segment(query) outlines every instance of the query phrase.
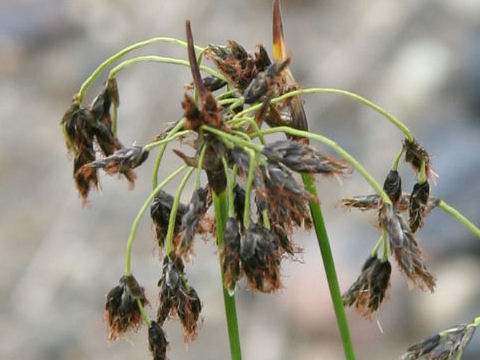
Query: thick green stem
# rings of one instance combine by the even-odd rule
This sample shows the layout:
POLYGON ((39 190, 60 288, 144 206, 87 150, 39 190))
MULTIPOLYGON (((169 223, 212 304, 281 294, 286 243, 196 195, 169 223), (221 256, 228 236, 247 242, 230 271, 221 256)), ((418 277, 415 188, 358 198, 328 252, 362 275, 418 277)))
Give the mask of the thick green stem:
MULTIPOLYGON (((349 328, 338 283, 334 262, 330 246, 328 237, 319 203, 314 201, 310 201, 309 205, 321 253, 332 300, 345 355, 346 360, 355 360, 354 350, 349 330, 349 328)), ((309 174, 302 174, 303 182, 306 190, 316 197, 317 195, 316 189, 313 176, 309 174)))
MULTIPOLYGON (((135 43, 121 50, 112 56, 107 59, 95 69, 95 70, 85 81, 82 85, 76 97, 76 101, 79 105, 83 98, 88 87, 106 68, 126 54, 137 49, 148 45, 153 43, 160 42, 165 42, 180 45, 186 48, 187 42, 178 39, 167 37, 155 37, 150 39, 149 39, 135 43)), ((200 52, 204 48, 197 47, 200 52)))
POLYGON ((125 275, 131 275, 131 252, 133 243, 138 225, 141 218, 151 202, 164 186, 187 167, 187 165, 182 165, 182 166, 169 175, 168 177, 154 189, 147 199, 138 213, 133 223, 127 243, 126 258, 125 275))
POLYGON ((439 208, 455 218, 473 234, 477 237, 480 238, 480 229, 476 226, 462 214, 457 210, 442 200, 441 199, 437 206, 439 208))
MULTIPOLYGON (((235 300, 234 294, 230 295, 228 291, 224 286, 222 265, 220 266, 221 270, 222 284, 223 293, 227 324, 230 347, 231 359, 234 360, 241 360, 241 351, 239 334, 235 300)), ((217 232, 217 245, 220 249, 223 245, 224 237, 224 231, 227 214, 227 200, 225 190, 220 194, 212 193, 215 212, 217 232)))
MULTIPOLYGON (((368 106, 381 114, 385 117, 404 133, 408 140, 413 141, 413 136, 408 127, 386 110, 367 99, 357 94, 344 90, 332 88, 309 88, 305 89, 295 90, 274 98, 271 101, 272 104, 282 101, 289 98, 304 94, 323 93, 332 93, 348 97, 356 100, 368 106)), ((238 113, 234 118, 240 117, 246 114, 257 110, 261 108, 262 104, 259 103, 238 113)))

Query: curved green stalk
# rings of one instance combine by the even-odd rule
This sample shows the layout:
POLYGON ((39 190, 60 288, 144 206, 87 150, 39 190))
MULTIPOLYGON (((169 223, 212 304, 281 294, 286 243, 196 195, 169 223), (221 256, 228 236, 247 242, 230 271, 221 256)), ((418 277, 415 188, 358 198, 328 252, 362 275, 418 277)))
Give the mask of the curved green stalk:
POLYGON ((192 132, 192 130, 185 130, 177 132, 176 133, 161 140, 153 142, 148 144, 143 147, 143 151, 149 151, 158 146, 167 144, 171 141, 179 137, 184 136, 192 132))
MULTIPOLYGON (((153 188, 154 189, 156 188, 158 180, 158 172, 162 158, 168 144, 169 143, 164 143, 166 144, 163 144, 157 156, 154 166, 152 178, 153 188)), ((186 120, 187 119, 183 118, 182 119, 178 121, 176 125, 168 132, 167 137, 168 139, 168 137, 172 136, 182 128, 186 120)))
MULTIPOLYGON (((160 42, 164 42, 179 45, 184 47, 188 46, 186 42, 178 39, 167 37, 156 37, 135 43, 121 50, 107 59, 98 66, 94 71, 84 82, 81 86, 75 101, 80 104, 85 94, 86 90, 90 85, 106 68, 126 54, 137 49, 148 45, 153 43, 160 42)), ((203 51, 203 48, 196 46, 199 51, 203 51)))
POLYGON ((399 161, 400 161, 404 151, 403 146, 400 151, 396 156, 393 163, 392 168, 392 170, 397 171, 399 163, 399 161))
POLYGON ((137 300, 137 305, 141 314, 142 318, 149 328, 151 325, 151 320, 147 313, 146 312, 142 303, 140 299, 138 297, 137 300))
POLYGON ((67 142, 69 150, 70 148, 76 157, 78 155, 78 151, 75 146, 66 129, 65 124, 62 124, 62 131, 64 135, 65 141, 67 142))
POLYGON ((447 213, 452 216, 464 226, 473 234, 477 237, 480 238, 480 229, 476 226, 462 214, 456 209, 451 206, 444 201, 440 200, 437 206, 437 207, 441 209, 447 213))
POLYGON ((113 112, 112 129, 113 134, 116 138, 117 134, 118 114, 118 107, 114 102, 113 105, 113 112))
MULTIPOLYGON (((230 348, 231 358, 233 360, 242 360, 239 334, 235 300, 234 294, 230 295, 228 291, 224 286, 222 265, 220 265, 225 309, 230 348)), ((227 203, 225 190, 220 194, 213 193, 212 195, 215 212, 217 231, 217 245, 220 250, 223 245, 224 234, 227 212, 227 203)))
MULTIPOLYGON (((332 301, 342 342, 346 360, 355 360, 355 355, 351 338, 348 324, 338 283, 333 257, 330 246, 328 237, 319 203, 314 201, 310 201, 309 205, 323 261, 325 271, 332 301)), ((310 174, 302 174, 303 182, 306 190, 316 198, 317 194, 313 176, 310 174)))
POLYGON ((330 147, 343 157, 346 160, 360 173, 382 199, 384 203, 391 204, 391 201, 383 189, 373 177, 369 173, 354 157, 332 140, 324 136, 301 130, 299 130, 285 126, 271 128, 262 130, 260 131, 264 134, 269 134, 281 132, 281 133, 285 133, 299 137, 307 138, 318 141, 330 147))
POLYGON ((165 243, 165 252, 168 257, 173 250, 173 239, 177 212, 180 201, 180 198, 187 181, 192 173, 196 169, 193 167, 191 167, 178 186, 176 195, 173 202, 172 208, 170 214, 168 228, 165 243))
POLYGON ((254 150, 258 152, 262 150, 263 147, 261 146, 248 141, 243 140, 235 136, 218 129, 212 127, 207 125, 202 125, 202 129, 217 135, 218 136, 223 140, 227 140, 234 144, 245 148, 249 148, 254 150))
POLYGON ((245 195, 244 214, 243 223, 245 229, 248 229, 250 225, 250 208, 251 192, 253 181, 255 165, 255 154, 252 150, 248 149, 247 150, 250 156, 249 168, 248 173, 246 184, 245 195))
POLYGON ((131 252, 133 243, 136 233, 139 222, 141 218, 151 202, 164 186, 187 167, 187 165, 183 165, 173 172, 158 185, 147 198, 140 210, 136 216, 131 229, 129 237, 127 242, 126 257, 125 275, 131 275, 131 252))
MULTIPOLYGON (((151 62, 172 64, 185 66, 186 67, 190 67, 189 62, 185 60, 176 58, 157 56, 152 55, 150 56, 141 56, 126 60, 114 67, 110 72, 108 78, 115 78, 117 73, 122 70, 132 65, 144 62, 151 62)), ((215 70, 207 66, 201 65, 198 67, 203 71, 220 79, 226 81, 225 77, 221 74, 215 70)))
MULTIPOLYGON (((303 89, 295 90, 274 98, 271 101, 272 104, 282 101, 289 98, 304 94, 325 93, 332 93, 348 97, 356 100, 364 104, 383 115, 385 117, 404 133, 409 141, 413 141, 413 136, 408 127, 386 110, 367 99, 357 94, 344 90, 332 88, 309 88, 303 89)), ((239 117, 257 110, 261 108, 262 104, 259 103, 244 110, 236 114, 234 118, 239 117)))

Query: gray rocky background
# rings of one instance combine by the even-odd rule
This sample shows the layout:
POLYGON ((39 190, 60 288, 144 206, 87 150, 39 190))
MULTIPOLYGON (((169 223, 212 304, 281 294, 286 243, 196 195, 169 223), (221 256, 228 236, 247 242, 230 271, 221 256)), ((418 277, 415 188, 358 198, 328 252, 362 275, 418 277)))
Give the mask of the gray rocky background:
MULTIPOLYGON (((162 35, 184 38, 184 19, 191 19, 196 42, 201 45, 235 39, 250 50, 259 42, 271 48, 271 0, 145 1, 107 0, 103 1, 3 0, 0 7, 0 358, 33 360, 82 359, 149 359, 144 330, 109 345, 102 317, 105 293, 118 282, 124 267, 124 249, 132 220, 149 192, 153 157, 140 169, 135 191, 128 191, 125 181, 102 176, 102 193, 91 193, 89 205, 83 208, 73 186, 70 163, 65 153, 59 121, 81 83, 101 61, 126 45, 142 39, 162 35)), ((434 156, 433 164, 439 178, 432 192, 463 211, 465 215, 480 225, 480 2, 475 0, 364 0, 282 1, 288 52, 292 55, 292 71, 303 86, 339 87, 361 93, 401 118, 434 156)), ((389 299, 372 321, 366 321, 352 310, 346 310, 359 359, 397 359, 410 343, 455 324, 468 321, 480 313, 480 241, 445 214, 435 210, 417 236, 429 259, 429 266, 439 279, 435 294, 410 289, 395 268, 389 299)), ((244 359, 283 360, 342 359, 342 352, 318 249, 313 234, 301 233, 297 240, 305 249, 300 262, 284 262, 284 288, 275 295, 252 294, 242 288, 236 293, 244 359)), ((305 105, 312 129, 332 137, 359 158, 378 180, 382 182, 400 145, 401 133, 377 114, 355 102, 332 95, 306 96, 305 105)), ((190 81, 188 69, 165 65, 143 64, 118 75, 121 100, 119 134, 124 144, 148 142, 167 122, 178 119, 184 84, 190 81)), ((340 184, 332 178, 319 180, 319 192, 343 291, 357 276, 361 266, 378 237, 373 214, 344 212, 334 205, 340 197, 371 192, 367 185, 356 173, 340 184)), ((178 322, 167 324, 170 359, 227 359, 229 355, 216 252, 212 243, 197 242, 195 262, 187 268, 188 276, 204 302, 203 323, 197 340, 185 347, 178 322)), ((146 289, 154 309, 161 266, 148 218, 141 222, 134 247, 133 271, 146 289)), ((138 53, 186 57, 185 51, 166 44, 152 46, 138 53)), ((480 337, 477 333, 463 359, 480 359, 480 337)), ((403 164, 400 169, 407 189, 414 185, 411 168, 403 164)), ((164 164, 163 176, 176 167, 179 161, 171 156, 164 164)), ((92 99, 101 86, 100 80, 88 91, 87 100, 92 99)))

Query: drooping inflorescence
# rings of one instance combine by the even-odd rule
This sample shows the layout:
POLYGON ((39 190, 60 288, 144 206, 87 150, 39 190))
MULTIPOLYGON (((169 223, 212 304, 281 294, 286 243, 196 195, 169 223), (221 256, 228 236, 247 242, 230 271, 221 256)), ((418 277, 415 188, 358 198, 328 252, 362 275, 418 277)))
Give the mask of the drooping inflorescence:
MULTIPOLYGON (((345 178, 355 169, 370 183, 376 194, 342 199, 344 207, 376 211, 381 236, 365 262, 357 279, 343 295, 332 290, 346 353, 353 356, 348 347, 348 327, 338 314, 346 306, 352 306, 369 319, 387 297, 392 269, 389 258, 394 257, 401 272, 420 289, 434 291, 436 280, 428 268, 426 259, 415 236, 431 210, 437 207, 448 209, 443 201, 430 195, 431 156, 398 120, 389 115, 385 116, 406 133, 401 150, 381 187, 354 157, 327 137, 309 132, 301 94, 305 93, 295 81, 290 69, 292 57, 286 55, 279 3, 275 0, 273 8, 273 60, 261 44, 252 53, 231 39, 224 45, 195 46, 190 23, 186 22, 186 42, 169 38, 155 38, 132 45, 106 60, 83 85, 61 121, 68 151, 73 154, 74 183, 85 204, 91 189, 99 187, 98 171, 125 176, 132 188, 136 177, 134 169, 146 163, 152 150, 160 148, 153 169, 153 190, 135 219, 127 244, 125 274, 106 297, 105 315, 110 341, 139 328, 144 321, 148 326, 149 348, 155 360, 166 359, 168 341, 163 327, 166 321, 177 318, 182 326, 185 343, 196 339, 202 319, 202 300, 188 277, 188 265, 195 257, 195 239, 200 235, 207 240, 215 238, 221 267, 232 357, 239 359, 235 342, 234 295, 237 287, 248 287, 251 291, 274 292, 282 287, 282 260, 295 257, 302 248, 294 241, 297 229, 309 230, 314 226, 321 241, 323 222, 313 180, 315 174, 345 178), (146 145, 123 146, 116 134, 119 93, 115 76, 125 67, 141 61, 169 62, 190 67, 193 82, 187 86, 179 108, 180 119, 167 125, 146 145), (144 291, 131 272, 131 251, 139 220, 148 209, 162 261, 154 321, 150 319, 144 308, 148 303, 144 291), (179 44, 187 48, 187 60, 153 56, 142 56, 121 62, 110 73, 103 89, 89 107, 81 105, 86 88, 105 68, 135 49, 158 41, 179 44), (158 183, 165 148, 179 138, 189 150, 171 149, 185 164, 158 183), (402 154, 415 171, 416 181, 411 193, 403 193, 398 163, 402 154), (182 172, 186 172, 173 195, 163 190, 164 186, 182 172), (318 140, 343 156, 339 159, 310 144, 310 140, 318 140), (217 70, 201 64, 197 49, 216 66, 217 70), (286 139, 270 141, 265 136, 277 132, 284 134, 286 139), (186 190, 189 182, 193 189, 188 197, 186 190), (181 198, 190 199, 184 204, 181 198), (209 74, 202 77, 201 71, 209 74)), ((457 354, 465 349, 478 323, 468 325, 450 329, 411 347, 403 359, 414 360, 426 354, 457 354)), ((385 115, 383 109, 353 93, 337 91, 364 103, 385 115)), ((335 270, 326 274, 329 283, 336 285, 335 270)), ((322 248, 323 259, 333 263, 326 250, 322 248)), ((310 89, 309 92, 321 92, 326 89, 310 89)), ((471 231, 480 231, 469 223, 471 231)))

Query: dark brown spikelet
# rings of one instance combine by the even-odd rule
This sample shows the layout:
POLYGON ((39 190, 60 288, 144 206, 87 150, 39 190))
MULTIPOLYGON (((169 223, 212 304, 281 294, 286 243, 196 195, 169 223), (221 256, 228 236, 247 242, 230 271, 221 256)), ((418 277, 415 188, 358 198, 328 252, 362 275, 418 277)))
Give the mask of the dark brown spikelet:
POLYGON ((166 354, 168 343, 165 333, 160 325, 156 321, 151 321, 151 324, 149 328, 148 333, 149 348, 154 360, 166 360, 166 354))
POLYGON ((364 211, 375 209, 378 209, 379 204, 381 199, 379 195, 375 194, 371 194, 373 195, 368 195, 354 196, 350 198, 345 198, 341 200, 342 206, 348 209, 355 208, 364 211))
POLYGON ((411 164, 413 168, 416 172, 420 172, 422 164, 422 161, 425 161, 425 169, 427 178, 431 177, 430 176, 430 172, 431 168, 430 163, 430 156, 426 150, 414 139, 410 141, 406 138, 403 142, 403 146, 405 150, 405 161, 411 164))
POLYGON ((435 284, 435 277, 428 270, 426 266, 423 254, 416 241, 413 234, 410 229, 396 209, 388 204, 383 204, 379 211, 379 220, 381 225, 387 232, 391 247, 399 267, 404 274, 416 285, 423 290, 427 288, 433 293, 435 284))
POLYGON ((138 330, 142 323, 142 319, 140 311, 138 307, 137 300, 141 301, 142 305, 149 304, 145 297, 143 289, 132 275, 128 275, 121 278, 118 285, 115 287, 107 294, 105 312, 105 317, 109 330, 109 340, 115 340, 121 335, 130 330, 138 330))
POLYGON ((196 339, 200 312, 202 308, 201 302, 194 288, 190 286, 188 287, 182 283, 182 287, 179 293, 179 300, 178 302, 177 313, 183 327, 184 339, 185 343, 196 339))
POLYGON ((181 105, 184 111, 184 115, 186 119, 184 126, 185 129, 190 130, 197 130, 201 126, 203 121, 202 114, 200 110, 196 104, 193 98, 187 94, 185 94, 184 99, 181 105))
POLYGON ((223 249, 221 253, 222 269, 224 277, 224 285, 226 289, 234 290, 236 283, 240 276, 241 271, 240 260, 240 234, 237 222, 237 220, 233 218, 228 218, 225 225, 223 249))
POLYGON ((110 83, 107 84, 96 98, 94 99, 90 108, 92 114, 95 120, 95 125, 92 130, 99 146, 105 156, 107 156, 124 147, 122 145, 113 133, 113 129, 112 118, 110 114, 110 109, 113 101, 118 102, 118 89, 115 82, 114 84, 110 83))
MULTIPOLYGON (((162 190, 154 197, 151 205, 150 210, 151 217, 155 226, 156 237, 160 247, 163 247, 168 228, 170 215, 172 209, 174 198, 169 194, 162 190)), ((187 206, 181 203, 180 202, 177 210, 175 223, 174 234, 178 234, 180 229, 180 225, 183 217, 187 211, 187 206)))
POLYGON ((422 359, 429 360, 444 360, 457 359, 458 355, 463 353, 463 352, 470 342, 476 329, 475 325, 469 324, 462 324, 443 331, 428 338, 424 339, 417 343, 412 345, 408 348, 406 353, 402 356, 401 360, 418 360, 422 359))
POLYGON ((229 40, 226 46, 209 45, 206 52, 206 56, 215 63, 217 67, 228 80, 237 88, 242 92, 248 86, 257 73, 255 66, 255 59, 245 51, 243 47, 235 41, 229 40))
POLYGON ((257 45, 258 50, 255 54, 255 64, 256 70, 260 72, 265 70, 271 65, 271 61, 266 50, 263 45, 259 44, 260 45, 257 45))
POLYGON ((351 168, 346 165, 344 161, 338 160, 331 156, 326 156, 311 146, 297 142, 288 140, 282 140, 268 144, 263 148, 262 152, 270 161, 282 163, 290 169, 297 172, 303 173, 308 172, 308 173, 335 174, 344 175, 347 173, 351 172, 351 168))
POLYGON ((237 220, 240 225, 240 229, 243 233, 244 228, 243 225, 243 220, 245 205, 245 191, 240 185, 236 184, 233 190, 234 202, 234 207, 235 215, 237 220))
POLYGON ((191 250, 192 242, 200 220, 205 214, 208 208, 207 195, 207 189, 199 188, 193 192, 192 198, 187 210, 183 216, 181 221, 180 232, 180 241, 178 251, 179 254, 184 255, 191 250))
POLYGON ((206 170, 209 188, 213 193, 218 194, 222 193, 226 189, 227 181, 222 161, 222 155, 226 153, 225 145, 219 140, 215 138, 209 138, 206 144, 207 148, 205 154, 203 165, 206 170))
POLYGON ((402 195, 402 189, 401 178, 397 170, 390 170, 384 182, 383 188, 389 197, 391 201, 395 204, 399 201, 402 195))
POLYGON ((94 161, 91 163, 83 166, 94 168, 101 168, 110 175, 119 174, 123 174, 133 187, 136 175, 133 169, 139 166, 148 158, 149 152, 143 150, 143 147, 134 145, 128 148, 123 148, 114 152, 113 154, 102 159, 94 161))
POLYGON ((303 226, 307 229, 311 228, 312 223, 307 206, 310 200, 316 201, 316 198, 304 191, 302 187, 298 184, 288 169, 280 163, 274 164, 267 161, 266 165, 261 167, 264 188, 257 189, 257 196, 267 204, 267 211, 269 218, 271 224, 282 224, 283 227, 289 234, 294 226, 303 226))
POLYGON ((255 102, 261 99, 262 97, 272 93, 275 89, 276 84, 280 81, 281 73, 287 68, 290 63, 290 58, 288 58, 282 62, 270 64, 265 71, 259 72, 256 76, 250 83, 243 93, 245 103, 250 104, 255 102))
POLYGON ((158 283, 160 289, 159 300, 160 300, 157 312, 157 322, 162 326, 165 320, 170 316, 175 316, 179 302, 179 293, 182 286, 183 263, 180 257, 175 257, 175 255, 171 253, 172 260, 169 256, 165 256, 162 269, 162 276, 158 283))
POLYGON ((389 282, 391 273, 391 266, 388 260, 383 262, 375 256, 372 256, 367 259, 362 268, 361 274, 348 290, 343 294, 342 298, 345 306, 350 306, 354 305, 357 311, 365 317, 369 318, 373 312, 377 310, 384 299, 386 291, 389 286, 389 282))
POLYGON ((281 285, 280 272, 280 260, 278 238, 273 232, 257 224, 252 224, 245 232, 244 238, 241 244, 240 255, 244 271, 251 289, 255 289, 264 292, 271 292, 279 289, 281 285))
MULTIPOLYGON (((232 158, 237 165, 239 169, 240 175, 247 176, 249 171, 250 161, 251 159, 249 154, 239 146, 234 146, 231 152, 232 158)), ((253 180, 253 184, 259 191, 263 191, 264 185, 262 179, 262 175, 258 166, 255 166, 253 180)))
POLYGON ((425 215, 426 215, 430 191, 430 186, 427 180, 423 183, 415 183, 414 187, 410 196, 409 217, 409 226, 414 234, 419 228, 423 226, 424 220, 425 215))
POLYGON ((218 90, 224 87, 227 83, 223 80, 213 76, 207 76, 202 79, 203 82, 206 89, 213 92, 214 91, 218 90))

